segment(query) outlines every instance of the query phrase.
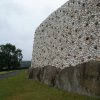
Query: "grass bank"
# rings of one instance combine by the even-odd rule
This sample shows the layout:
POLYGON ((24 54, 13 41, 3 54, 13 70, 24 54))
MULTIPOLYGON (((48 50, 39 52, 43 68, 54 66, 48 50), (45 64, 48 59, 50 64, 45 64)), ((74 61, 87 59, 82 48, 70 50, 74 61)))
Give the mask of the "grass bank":
POLYGON ((77 94, 64 92, 63 90, 53 88, 43 84, 39 82, 32 80, 30 80, 26 77, 28 76, 27 74, 27 70, 22 70, 18 75, 13 77, 1 80, 0 81, 0 100, 100 100, 100 99, 95 98, 91 97, 83 96, 77 94))

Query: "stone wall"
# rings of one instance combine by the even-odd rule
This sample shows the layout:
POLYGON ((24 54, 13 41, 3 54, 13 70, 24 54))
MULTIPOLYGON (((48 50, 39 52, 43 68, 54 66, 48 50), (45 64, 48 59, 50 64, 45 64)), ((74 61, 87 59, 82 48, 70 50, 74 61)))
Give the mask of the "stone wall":
POLYGON ((53 86, 66 90, 66 91, 75 92, 88 95, 100 96, 100 0, 69 0, 68 2, 64 4, 64 5, 54 12, 36 29, 34 41, 33 50, 32 60, 31 67, 29 71, 29 77, 38 80, 47 84, 53 86))
POLYGON ((36 30, 35 34, 33 50, 32 61, 31 67, 35 68, 38 67, 50 66, 54 66, 58 68, 64 69, 66 67, 74 66, 82 63, 87 62, 91 60, 100 60, 100 0, 70 0, 61 7, 50 15, 36 30))
POLYGON ((61 70, 60 68, 57 68, 53 66, 46 66, 42 68, 40 67, 35 68, 31 69, 29 74, 29 78, 33 78, 32 79, 40 81, 51 86, 52 86, 62 89, 66 91, 73 92, 81 94, 84 94, 90 96, 95 96, 100 97, 100 60, 99 62, 97 61, 90 61, 87 63, 88 62, 80 64, 76 66, 72 67, 65 68, 61 70))

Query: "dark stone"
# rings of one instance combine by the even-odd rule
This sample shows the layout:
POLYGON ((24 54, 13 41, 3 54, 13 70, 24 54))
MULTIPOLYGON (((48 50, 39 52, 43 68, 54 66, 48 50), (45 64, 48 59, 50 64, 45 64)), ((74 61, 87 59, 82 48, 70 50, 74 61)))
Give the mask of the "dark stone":
POLYGON ((31 68, 33 69, 29 69, 29 78, 33 78, 35 80, 40 80, 40 76, 41 68, 31 68))
POLYGON ((100 96, 100 61, 91 61, 89 62, 83 63, 78 65, 74 67, 69 67, 62 70, 53 66, 51 66, 49 65, 42 68, 34 68, 29 71, 29 78, 30 78, 41 81, 42 82, 51 86, 52 86, 68 91, 72 92, 76 92, 82 94, 93 96, 100 96))
POLYGON ((43 72, 41 80, 43 82, 46 84, 51 85, 49 86, 54 86, 55 84, 55 80, 56 76, 59 71, 59 69, 55 68, 57 67, 51 66, 47 65, 49 66, 45 66, 43 72))

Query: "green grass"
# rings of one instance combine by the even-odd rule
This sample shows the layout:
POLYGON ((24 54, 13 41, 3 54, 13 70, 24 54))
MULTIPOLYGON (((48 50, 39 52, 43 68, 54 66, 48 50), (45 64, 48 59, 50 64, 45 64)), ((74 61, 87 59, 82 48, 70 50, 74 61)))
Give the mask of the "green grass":
POLYGON ((26 70, 22 70, 18 75, 7 79, 4 79, 0 80, 0 100, 100 100, 100 99, 95 98, 91 97, 84 96, 73 93, 68 93, 62 90, 51 87, 50 87, 39 82, 38 81, 30 80, 27 78, 28 74, 27 76, 27 72, 26 70))
POLYGON ((2 71, 1 70, 0 75, 3 74, 9 73, 10 72, 14 72, 12 71, 2 71))
POLYGON ((16 71, 19 71, 17 70, 13 70, 9 71, 2 71, 1 70, 0 75, 5 74, 16 71))

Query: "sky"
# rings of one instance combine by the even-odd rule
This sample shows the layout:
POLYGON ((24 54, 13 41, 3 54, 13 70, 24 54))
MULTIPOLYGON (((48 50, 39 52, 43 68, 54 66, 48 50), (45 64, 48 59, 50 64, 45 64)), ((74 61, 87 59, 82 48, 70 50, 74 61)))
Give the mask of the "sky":
POLYGON ((20 48, 22 50, 23 56, 23 60, 31 60, 32 58, 32 52, 33 46, 34 34, 36 29, 42 22, 44 20, 53 12, 62 5, 69 0, 0 0, 0 45, 8 43, 10 43, 16 46, 16 48, 20 48))

